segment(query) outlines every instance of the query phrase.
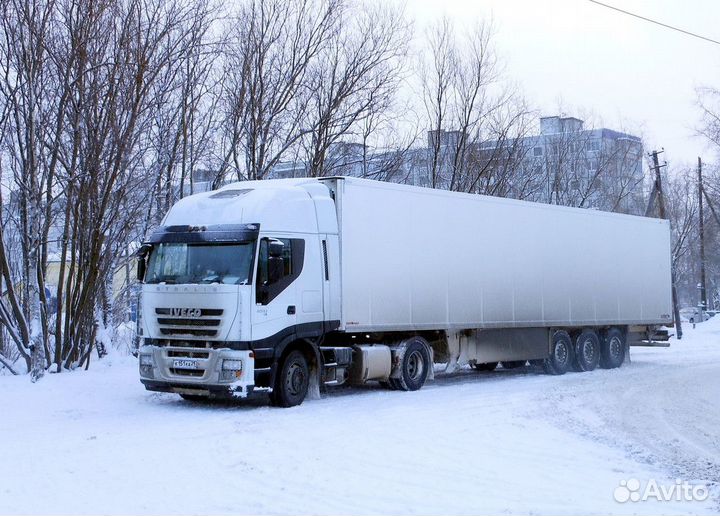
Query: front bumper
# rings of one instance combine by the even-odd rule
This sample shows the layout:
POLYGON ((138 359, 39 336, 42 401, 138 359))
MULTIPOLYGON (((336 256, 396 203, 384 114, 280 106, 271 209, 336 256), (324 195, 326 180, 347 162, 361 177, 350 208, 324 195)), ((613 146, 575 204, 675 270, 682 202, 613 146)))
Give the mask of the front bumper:
POLYGON ((254 355, 252 351, 223 348, 217 349, 180 346, 153 346, 143 345, 138 352, 140 378, 147 390, 192 395, 204 395, 214 397, 246 397, 254 390, 254 355))

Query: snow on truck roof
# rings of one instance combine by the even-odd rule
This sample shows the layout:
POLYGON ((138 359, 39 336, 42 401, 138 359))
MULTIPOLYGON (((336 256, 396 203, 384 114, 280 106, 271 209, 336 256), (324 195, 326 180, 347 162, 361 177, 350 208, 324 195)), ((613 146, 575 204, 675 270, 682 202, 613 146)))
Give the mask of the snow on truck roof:
MULTIPOLYGON (((317 218, 314 205, 322 200, 332 204, 327 187, 322 183, 327 180, 341 180, 351 185, 442 197, 463 198, 488 203, 524 206, 547 210, 564 210, 576 213, 581 212, 598 216, 640 218, 652 223, 669 225, 666 220, 579 208, 541 203, 469 193, 456 192, 354 177, 338 176, 321 178, 292 178, 234 182, 213 191, 201 193, 186 197, 174 205, 166 216, 163 225, 233 224, 260 223, 268 231, 300 232, 317 231, 317 218)), ((323 228, 323 232, 337 232, 331 231, 323 228)))
POLYGON ((264 231, 297 232, 318 232, 316 203, 332 205, 329 190, 315 179, 290 179, 236 182, 224 186, 220 189, 188 196, 177 202, 169 211, 162 222, 163 226, 182 225, 245 224, 255 223, 260 224, 264 231))

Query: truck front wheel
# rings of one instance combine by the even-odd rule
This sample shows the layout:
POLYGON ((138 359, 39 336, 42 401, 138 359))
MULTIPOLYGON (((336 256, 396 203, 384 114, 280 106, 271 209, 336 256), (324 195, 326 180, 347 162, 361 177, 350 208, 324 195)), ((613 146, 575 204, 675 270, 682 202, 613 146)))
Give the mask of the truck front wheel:
POLYGON ((305 398, 309 387, 309 370, 306 358, 300 351, 296 350, 288 354, 283 361, 277 376, 274 388, 271 394, 271 401, 274 406, 283 407, 289 407, 301 404, 305 398))
POLYGON ((573 359, 573 350, 572 341, 569 335, 566 331, 559 330, 553 334, 549 358, 543 360, 543 369, 547 374, 556 375, 561 375, 566 373, 570 367, 573 359))

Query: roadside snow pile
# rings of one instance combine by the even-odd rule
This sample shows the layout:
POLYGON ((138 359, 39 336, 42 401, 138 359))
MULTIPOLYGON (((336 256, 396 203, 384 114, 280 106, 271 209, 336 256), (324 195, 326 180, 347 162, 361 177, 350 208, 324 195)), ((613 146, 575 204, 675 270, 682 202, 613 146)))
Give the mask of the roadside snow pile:
POLYGON ((720 416, 717 406, 720 393, 720 319, 686 329, 685 338, 668 349, 634 348, 630 367, 550 378, 527 368, 480 374, 466 369, 444 377, 413 393, 393 392, 371 387, 336 390, 293 409, 272 409, 260 401, 231 405, 207 405, 184 402, 177 396, 145 392, 138 380, 135 360, 116 352, 91 365, 89 372, 52 374, 33 386, 27 377, 0 377, 0 479, 0 514, 183 514, 194 513, 433 514, 522 513, 549 514, 706 514, 718 512, 717 486, 706 501, 614 501, 638 481, 640 491, 651 482, 670 489, 679 480, 706 484, 720 479, 720 416))

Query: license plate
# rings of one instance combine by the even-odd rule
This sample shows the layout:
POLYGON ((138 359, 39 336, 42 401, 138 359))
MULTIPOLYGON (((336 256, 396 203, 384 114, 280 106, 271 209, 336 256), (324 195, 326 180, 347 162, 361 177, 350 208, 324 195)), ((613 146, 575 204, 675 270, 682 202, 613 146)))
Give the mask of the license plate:
POLYGON ((198 369, 198 363, 196 360, 182 359, 175 359, 173 362, 173 368, 180 369, 198 369))

